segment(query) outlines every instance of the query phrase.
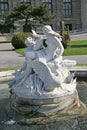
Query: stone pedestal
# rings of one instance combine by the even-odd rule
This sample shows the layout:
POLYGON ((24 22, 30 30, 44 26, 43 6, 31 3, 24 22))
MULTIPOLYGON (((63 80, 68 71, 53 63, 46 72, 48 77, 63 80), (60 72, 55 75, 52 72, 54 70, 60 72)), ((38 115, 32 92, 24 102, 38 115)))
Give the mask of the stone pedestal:
POLYGON ((69 92, 67 95, 64 95, 60 97, 56 97, 44 99, 31 99, 22 97, 22 96, 20 97, 14 93, 11 95, 12 103, 11 102, 13 108, 14 107, 17 111, 21 113, 26 114, 33 113, 31 112, 37 113, 41 115, 46 115, 46 116, 48 115, 64 113, 68 113, 69 115, 70 110, 72 114, 75 113, 75 106, 77 110, 78 109, 81 107, 81 104, 78 97, 77 91, 74 91, 74 92, 70 94, 69 92))

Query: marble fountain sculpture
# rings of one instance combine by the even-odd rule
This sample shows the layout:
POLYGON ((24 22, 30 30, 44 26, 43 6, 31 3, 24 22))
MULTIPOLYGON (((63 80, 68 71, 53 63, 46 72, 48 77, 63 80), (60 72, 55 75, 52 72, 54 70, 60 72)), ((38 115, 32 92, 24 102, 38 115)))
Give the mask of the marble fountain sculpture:
POLYGON ((74 78, 74 74, 70 73, 70 68, 75 65, 76 65, 76 61, 70 60, 63 60, 62 55, 64 51, 61 41, 62 40, 60 35, 52 30, 51 26, 47 25, 45 25, 42 29, 44 35, 39 35, 33 30, 32 29, 33 34, 33 38, 29 37, 25 40, 25 45, 26 43, 27 47, 25 51, 25 61, 20 70, 15 72, 15 78, 11 81, 9 85, 11 89, 11 93, 12 105, 16 110, 22 113, 29 113, 34 112, 43 115, 51 115, 62 112, 67 112, 71 106, 75 106, 76 105, 79 109, 80 105, 79 99, 78 97, 78 93, 76 89, 76 79, 74 78), (46 46, 43 45, 43 41, 45 38, 46 46))

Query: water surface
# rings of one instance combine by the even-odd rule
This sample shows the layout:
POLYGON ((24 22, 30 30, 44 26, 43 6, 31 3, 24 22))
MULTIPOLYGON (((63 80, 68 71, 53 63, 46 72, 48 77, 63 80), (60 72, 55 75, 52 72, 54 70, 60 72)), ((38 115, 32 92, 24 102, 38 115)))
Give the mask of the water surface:
MULTIPOLYGON (((4 84, 0 84, 0 130, 87 130, 87 114, 80 116, 82 115, 78 116, 74 115, 75 116, 65 116, 57 118, 53 117, 39 117, 41 118, 35 117, 34 113, 33 115, 23 115, 16 113, 12 108, 11 110, 10 104, 11 100, 10 102, 10 95, 8 85, 7 83, 2 83, 4 84), (5 122, 10 120, 12 119, 16 121, 16 123, 12 125, 5 124, 5 122), (50 121, 47 120, 51 119, 50 120, 50 121)), ((83 81, 80 81, 82 82, 77 83, 77 88, 79 95, 80 100, 86 104, 87 106, 87 82, 83 81)))

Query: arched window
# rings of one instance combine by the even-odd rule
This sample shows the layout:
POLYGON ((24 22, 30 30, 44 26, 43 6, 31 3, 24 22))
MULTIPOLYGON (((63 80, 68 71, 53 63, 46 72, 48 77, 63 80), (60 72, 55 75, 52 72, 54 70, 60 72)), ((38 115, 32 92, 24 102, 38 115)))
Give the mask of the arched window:
POLYGON ((6 14, 8 10, 8 0, 0 0, 0 14, 6 14))
POLYGON ((52 0, 42 0, 42 2, 47 4, 49 10, 49 14, 52 14, 52 0))
POLYGON ((66 16, 71 16, 72 14, 72 0, 63 0, 63 15, 66 16))

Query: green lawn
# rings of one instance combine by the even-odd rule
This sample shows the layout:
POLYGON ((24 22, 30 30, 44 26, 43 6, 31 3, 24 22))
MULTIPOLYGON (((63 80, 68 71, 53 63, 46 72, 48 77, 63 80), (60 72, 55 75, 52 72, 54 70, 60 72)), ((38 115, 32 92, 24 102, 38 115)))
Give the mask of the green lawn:
POLYGON ((0 44, 11 43, 11 41, 0 41, 0 44))
POLYGON ((9 68, 0 68, 0 72, 4 71, 17 70, 21 68, 19 67, 11 67, 9 68))
POLYGON ((65 49, 63 54, 64 56, 73 55, 83 55, 87 54, 87 40, 80 40, 76 41, 72 41, 69 43, 69 47, 66 49, 65 49))
POLYGON ((68 48, 64 50, 63 56, 74 55, 86 55, 87 53, 87 47, 83 47, 79 48, 68 48))
POLYGON ((22 49, 17 49, 15 50, 17 54, 18 53, 24 55, 25 49, 26 48, 20 48, 22 49))
MULTIPOLYGON (((69 43, 69 47, 68 48, 64 50, 63 56, 74 55, 85 55, 86 54, 87 56, 87 40, 83 40, 79 41, 80 40, 76 41, 72 41, 69 43)), ((23 56, 25 49, 25 48, 21 49, 17 49, 16 52, 22 54, 23 56)))
POLYGON ((87 47, 87 40, 79 40, 77 41, 71 41, 69 45, 70 45, 71 48, 75 48, 78 47, 76 48, 83 47, 87 47))

